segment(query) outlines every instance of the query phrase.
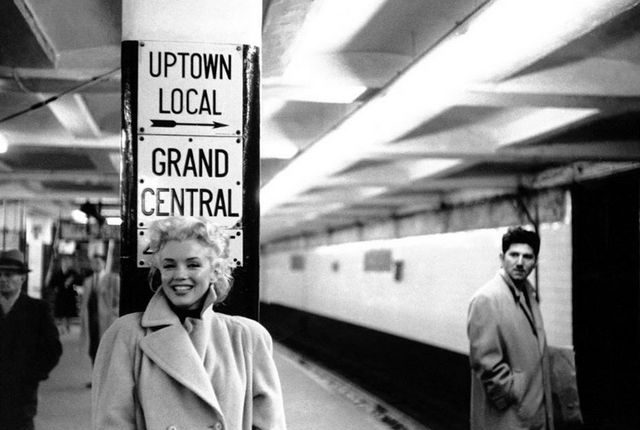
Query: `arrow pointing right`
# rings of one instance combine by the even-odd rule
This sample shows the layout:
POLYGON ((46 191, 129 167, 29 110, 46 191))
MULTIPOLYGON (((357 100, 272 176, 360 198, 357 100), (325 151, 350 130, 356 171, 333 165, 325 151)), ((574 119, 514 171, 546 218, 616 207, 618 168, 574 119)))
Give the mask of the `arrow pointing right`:
POLYGON ((177 126, 195 126, 208 127, 219 128, 228 126, 228 124, 224 124, 219 122, 214 121, 210 123, 195 123, 177 122, 173 120, 151 119, 151 127, 174 128, 177 126))

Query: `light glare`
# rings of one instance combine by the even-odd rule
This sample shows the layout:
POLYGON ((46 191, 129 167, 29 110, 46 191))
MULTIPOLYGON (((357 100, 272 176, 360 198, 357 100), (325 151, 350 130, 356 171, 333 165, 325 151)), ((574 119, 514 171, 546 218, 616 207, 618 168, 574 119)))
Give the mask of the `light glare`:
POLYGON ((72 220, 76 223, 81 224, 87 224, 88 222, 88 218, 86 214, 79 209, 74 209, 71 213, 72 220))
POLYGON ((0 133, 0 154, 2 153, 6 153, 8 149, 8 141, 4 135, 0 133))

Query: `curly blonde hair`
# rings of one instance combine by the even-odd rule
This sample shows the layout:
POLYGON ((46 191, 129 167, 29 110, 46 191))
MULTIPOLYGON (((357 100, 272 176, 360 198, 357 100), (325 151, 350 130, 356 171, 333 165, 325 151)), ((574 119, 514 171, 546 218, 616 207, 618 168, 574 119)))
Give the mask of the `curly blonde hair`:
POLYGON ((229 240, 222 228, 204 218, 196 217, 185 217, 173 216, 153 221, 149 227, 150 239, 149 249, 152 254, 150 262, 151 268, 149 275, 150 283, 160 267, 158 252, 164 247, 166 243, 173 240, 180 241, 192 239, 196 240, 209 250, 207 255, 217 279, 214 283, 214 288, 216 295, 215 303, 220 303, 227 297, 232 285, 232 265, 229 256, 229 240))

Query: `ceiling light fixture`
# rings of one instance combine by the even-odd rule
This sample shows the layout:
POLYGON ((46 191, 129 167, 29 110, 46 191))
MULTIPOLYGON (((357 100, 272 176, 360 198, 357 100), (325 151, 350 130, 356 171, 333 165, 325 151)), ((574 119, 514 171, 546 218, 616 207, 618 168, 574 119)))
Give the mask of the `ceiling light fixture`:
POLYGON ((5 153, 6 153, 8 149, 9 143, 6 137, 1 133, 0 134, 0 154, 5 153))
POLYGON ((498 0, 492 2, 420 58, 367 103, 362 106, 338 126, 294 159, 261 189, 261 210, 263 215, 337 172, 347 167, 367 153, 368 148, 393 141, 454 103, 470 84, 501 80, 636 5, 639 0, 585 0, 578 2, 558 2, 554 0, 498 0))
POLYGON ((122 219, 119 217, 107 217, 106 219, 106 223, 107 225, 118 226, 122 224, 122 219))

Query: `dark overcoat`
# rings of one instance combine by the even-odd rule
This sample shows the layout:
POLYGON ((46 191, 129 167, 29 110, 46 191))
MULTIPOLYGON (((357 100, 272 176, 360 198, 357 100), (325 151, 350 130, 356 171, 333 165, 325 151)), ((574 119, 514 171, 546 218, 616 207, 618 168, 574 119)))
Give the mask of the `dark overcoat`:
POLYGON ((58 362, 62 352, 59 336, 48 305, 43 301, 21 294, 6 315, 0 315, 0 429, 20 429, 32 421, 37 409, 37 391, 39 382, 47 378, 50 372, 58 362))

